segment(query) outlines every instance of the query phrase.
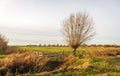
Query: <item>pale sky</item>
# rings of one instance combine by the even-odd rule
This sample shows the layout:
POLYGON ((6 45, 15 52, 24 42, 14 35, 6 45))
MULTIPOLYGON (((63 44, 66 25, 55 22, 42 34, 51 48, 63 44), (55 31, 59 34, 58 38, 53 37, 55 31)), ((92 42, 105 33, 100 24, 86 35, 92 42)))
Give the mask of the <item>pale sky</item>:
POLYGON ((89 44, 120 44, 120 0, 0 0, 0 34, 2 34, 6 36, 9 40, 9 45, 14 45, 33 44, 55 44, 59 43, 60 44, 64 44, 64 40, 62 37, 61 31, 60 31, 63 20, 68 17, 71 13, 75 13, 77 12, 86 10, 90 15, 93 19, 95 23, 96 36, 90 41, 89 40, 89 44))

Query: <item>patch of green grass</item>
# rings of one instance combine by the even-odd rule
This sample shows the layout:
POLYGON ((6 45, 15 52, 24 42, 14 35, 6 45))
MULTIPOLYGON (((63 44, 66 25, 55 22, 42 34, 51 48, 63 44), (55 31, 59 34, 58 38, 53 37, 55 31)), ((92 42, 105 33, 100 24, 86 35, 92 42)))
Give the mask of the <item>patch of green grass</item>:
POLYGON ((120 67, 120 58, 109 58, 105 61, 109 62, 109 64, 114 65, 119 65, 120 67))
POLYGON ((82 71, 75 71, 73 72, 64 72, 51 75, 52 76, 82 76, 80 75, 84 76, 82 75, 86 76, 80 72, 82 71))
POLYGON ((64 72, 51 75, 52 76, 120 76, 120 73, 114 72, 110 72, 97 74, 87 74, 87 72, 77 71, 73 72, 64 72))
POLYGON ((8 54, 0 54, 0 58, 4 58, 8 56, 8 54))
POLYGON ((93 60, 92 64, 96 67, 93 69, 99 70, 97 71, 101 73, 112 72, 120 72, 120 62, 119 64, 120 60, 120 59, 116 58, 94 58, 96 57, 92 58, 93 60))
POLYGON ((87 62, 88 62, 89 59, 91 61, 88 63, 94 66, 93 68, 89 67, 85 68, 87 69, 82 69, 73 71, 69 71, 57 73, 52 75, 53 76, 101 76, 99 75, 108 76, 115 76, 113 75, 118 76, 120 75, 120 68, 119 63, 120 65, 119 61, 120 63, 120 59, 116 58, 111 58, 105 57, 107 58, 99 57, 89 57, 91 58, 86 58, 78 59, 78 60, 74 62, 74 61, 67 66, 71 67, 70 66, 78 65, 82 65, 87 62))

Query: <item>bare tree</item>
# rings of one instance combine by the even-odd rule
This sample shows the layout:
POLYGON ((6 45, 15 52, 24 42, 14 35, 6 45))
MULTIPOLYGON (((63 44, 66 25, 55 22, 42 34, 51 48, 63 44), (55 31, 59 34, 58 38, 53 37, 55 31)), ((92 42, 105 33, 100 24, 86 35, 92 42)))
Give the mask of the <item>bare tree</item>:
POLYGON ((76 50, 79 46, 83 44, 87 41, 91 39, 95 34, 94 27, 93 26, 94 24, 92 19, 89 15, 88 13, 84 12, 77 12, 79 13, 71 14, 67 19, 63 21, 63 26, 62 31, 65 38, 65 40, 68 44, 70 46, 73 48, 73 55, 77 56, 76 55, 76 50))
POLYGON ((0 52, 2 53, 6 51, 7 47, 8 40, 2 35, 0 33, 0 52))

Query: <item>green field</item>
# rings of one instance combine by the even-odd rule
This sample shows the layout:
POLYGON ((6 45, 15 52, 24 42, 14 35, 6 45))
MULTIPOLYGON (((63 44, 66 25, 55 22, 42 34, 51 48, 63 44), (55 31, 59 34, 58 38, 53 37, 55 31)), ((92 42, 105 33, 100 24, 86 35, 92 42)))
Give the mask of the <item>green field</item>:
MULTIPOLYGON (((24 50, 31 51, 35 51, 48 52, 63 52, 64 50, 64 53, 68 55, 71 54, 72 54, 72 48, 70 47, 42 47, 32 46, 34 47, 28 46, 18 46, 24 50)), ((119 48, 111 47, 78 47, 77 52, 78 55, 81 51, 89 52, 87 51, 97 51, 110 50, 120 50, 120 46, 119 48)))

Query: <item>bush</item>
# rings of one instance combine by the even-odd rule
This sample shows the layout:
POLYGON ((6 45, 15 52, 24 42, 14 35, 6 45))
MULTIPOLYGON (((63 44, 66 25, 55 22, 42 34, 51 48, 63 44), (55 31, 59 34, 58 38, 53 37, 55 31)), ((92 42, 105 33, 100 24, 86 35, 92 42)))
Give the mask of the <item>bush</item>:
MULTIPOLYGON (((15 74, 13 75, 18 74, 29 73, 27 72, 31 73, 35 73, 40 72, 53 70, 56 66, 51 67, 51 65, 50 64, 54 62, 50 61, 50 59, 46 58, 41 58, 35 54, 31 52, 24 52, 26 53, 22 53, 18 54, 19 53, 15 54, 12 54, 7 57, 6 58, 1 60, 0 63, 0 73, 2 76, 6 76, 5 75, 10 73, 11 74, 15 74)), ((57 62, 56 65, 58 64, 57 62)))
POLYGON ((8 42, 5 37, 0 34, 0 53, 4 53, 5 52, 7 48, 7 44, 8 42))
POLYGON ((22 49, 15 46, 9 46, 4 53, 7 54, 17 53, 21 53, 24 52, 22 49))

